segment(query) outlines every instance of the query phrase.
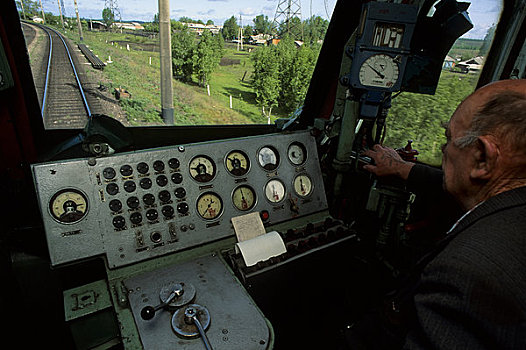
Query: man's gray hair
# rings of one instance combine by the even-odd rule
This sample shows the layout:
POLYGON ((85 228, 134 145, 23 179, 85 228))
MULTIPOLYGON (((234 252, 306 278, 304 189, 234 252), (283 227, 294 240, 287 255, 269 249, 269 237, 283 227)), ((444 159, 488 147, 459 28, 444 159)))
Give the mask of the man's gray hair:
POLYGON ((466 131, 465 135, 455 140, 455 145, 460 148, 464 148, 473 144, 477 141, 479 136, 489 135, 493 135, 516 150, 526 152, 526 95, 512 91, 508 91, 498 93, 487 101, 475 114, 472 120, 471 127, 466 131))

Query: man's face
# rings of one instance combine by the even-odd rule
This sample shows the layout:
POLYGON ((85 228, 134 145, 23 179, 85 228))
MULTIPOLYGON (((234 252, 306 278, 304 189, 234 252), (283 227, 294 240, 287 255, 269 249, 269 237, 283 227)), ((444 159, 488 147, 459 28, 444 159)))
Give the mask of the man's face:
POLYGON ((468 113, 469 108, 461 105, 453 115, 447 127, 446 132, 447 143, 443 146, 443 153, 442 168, 444 172, 444 186, 446 190, 462 203, 464 199, 468 196, 472 187, 470 180, 471 158, 469 156, 471 147, 460 148, 455 144, 455 140, 463 136, 469 125, 467 121, 471 117, 468 113))

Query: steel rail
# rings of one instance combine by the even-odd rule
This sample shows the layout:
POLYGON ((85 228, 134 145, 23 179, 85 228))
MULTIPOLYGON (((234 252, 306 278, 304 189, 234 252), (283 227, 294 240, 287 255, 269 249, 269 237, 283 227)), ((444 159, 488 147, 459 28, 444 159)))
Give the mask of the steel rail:
POLYGON ((47 94, 49 79, 51 61, 52 55, 52 51, 53 47, 51 34, 47 31, 45 32, 48 34, 49 40, 49 53, 47 66, 46 71, 46 75, 44 89, 43 97, 42 101, 41 112, 42 117, 44 120, 44 110, 46 103, 47 98, 47 94))
MULTIPOLYGON (((82 84, 81 83, 74 63, 71 56, 68 46, 65 41, 63 37, 59 32, 52 28, 49 27, 39 26, 47 32, 50 38, 50 43, 52 42, 50 33, 49 33, 48 29, 53 31, 61 40, 66 50, 70 64, 73 70, 74 75, 82 97, 83 103, 89 118, 92 116, 90 108, 83 90, 82 84)), ((42 105, 42 115, 44 118, 45 100, 47 90, 50 67, 51 57, 51 45, 50 48, 50 53, 46 75, 45 89, 43 102, 42 105)))

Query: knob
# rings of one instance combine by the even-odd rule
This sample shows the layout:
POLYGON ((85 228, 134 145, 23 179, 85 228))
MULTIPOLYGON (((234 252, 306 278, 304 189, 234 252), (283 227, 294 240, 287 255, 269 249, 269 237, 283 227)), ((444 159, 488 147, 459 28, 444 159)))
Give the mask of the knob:
POLYGON ((145 306, 141 311, 141 318, 144 320, 151 320, 155 315, 156 311, 162 308, 163 308, 171 302, 177 295, 176 289, 172 291, 172 292, 166 300, 158 305, 154 307, 150 306, 145 306))
POLYGON ((188 212, 189 208, 188 204, 186 202, 182 202, 177 205, 177 211, 182 214, 186 214, 188 212))

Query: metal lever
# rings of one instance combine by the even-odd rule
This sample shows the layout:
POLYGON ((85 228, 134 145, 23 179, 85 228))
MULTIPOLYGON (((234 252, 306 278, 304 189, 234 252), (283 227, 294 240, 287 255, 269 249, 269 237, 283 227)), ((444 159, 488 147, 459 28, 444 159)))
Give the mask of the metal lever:
POLYGON ((197 311, 196 309, 192 307, 188 307, 185 311, 184 316, 185 314, 185 322, 189 324, 190 324, 194 323, 197 328, 202 339, 206 349, 209 350, 213 350, 211 345, 208 339, 204 329, 197 317, 197 311))
POLYGON ((207 350, 212 350, 212 347, 206 335, 205 331, 210 325, 210 315, 206 307, 196 304, 191 304, 182 309, 177 310, 172 317, 172 329, 180 336, 186 338, 193 338, 200 336, 207 350))
POLYGON ((176 297, 181 295, 182 293, 182 289, 174 289, 165 301, 158 305, 154 307, 150 306, 145 306, 141 311, 141 316, 143 320, 150 320, 155 316, 155 312, 160 309, 165 307, 176 297))

